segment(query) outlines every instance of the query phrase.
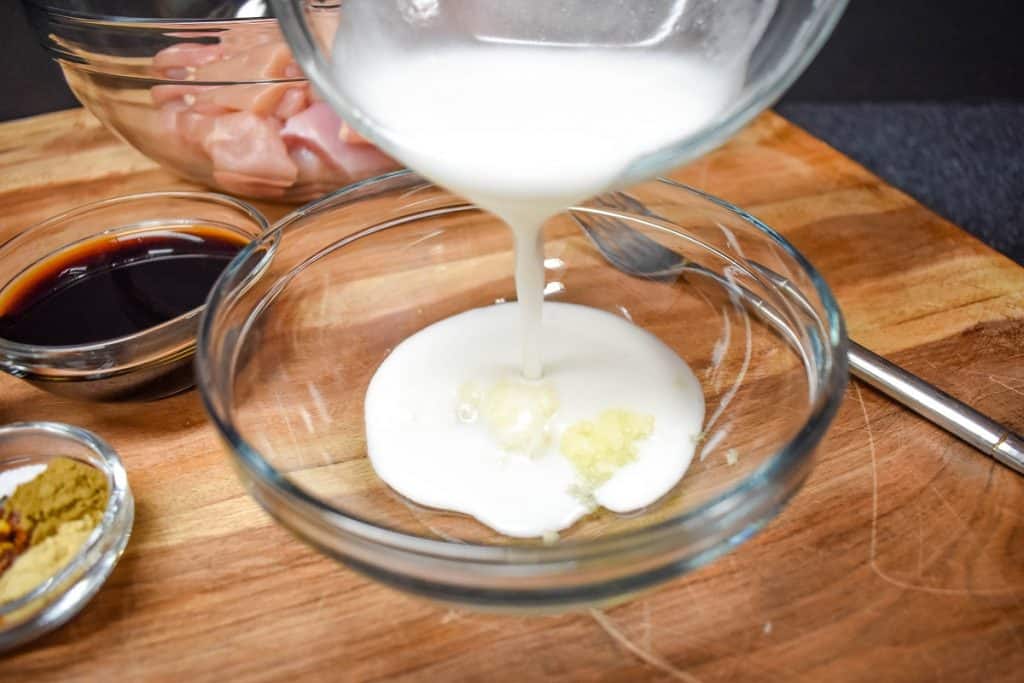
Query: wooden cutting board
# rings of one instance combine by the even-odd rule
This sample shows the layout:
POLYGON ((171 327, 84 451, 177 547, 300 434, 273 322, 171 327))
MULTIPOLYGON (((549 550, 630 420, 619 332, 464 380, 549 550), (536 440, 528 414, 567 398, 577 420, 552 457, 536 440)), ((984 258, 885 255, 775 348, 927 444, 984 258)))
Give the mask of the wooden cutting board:
MULTIPOLYGON (((609 611, 529 618, 489 616, 446 609, 385 589, 318 555, 273 524, 243 492, 207 423, 195 392, 150 405, 92 405, 57 399, 4 375, 0 380, 0 420, 63 420, 94 430, 112 443, 126 463, 138 506, 135 530, 126 554, 102 591, 73 622, 0 661, 0 680, 20 680, 462 680, 789 681, 1019 680, 1024 667, 1024 480, 863 386, 853 382, 808 482, 784 513, 753 540, 710 566, 609 611), (202 476, 201 488, 176 484, 181 472, 202 476)), ((818 266, 838 295, 852 336, 1011 427, 1024 432, 1024 270, 786 121, 769 112, 727 146, 675 176, 745 207, 781 231, 818 266)), ((134 152, 79 109, 0 125, 0 238, 57 212, 88 201, 136 191, 191 187, 134 152)), ((273 219, 288 207, 261 205, 273 219)))

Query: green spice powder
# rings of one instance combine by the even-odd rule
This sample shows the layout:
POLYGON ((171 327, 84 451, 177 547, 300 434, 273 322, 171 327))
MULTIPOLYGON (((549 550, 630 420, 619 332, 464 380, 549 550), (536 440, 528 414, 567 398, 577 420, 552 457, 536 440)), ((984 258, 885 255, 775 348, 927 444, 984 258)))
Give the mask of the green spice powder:
POLYGON ((62 523, 85 518, 95 525, 103 515, 108 497, 108 485, 105 475, 97 469, 70 458, 60 457, 51 461, 43 472, 29 482, 18 487, 5 504, 5 509, 18 514, 23 525, 31 529, 31 545, 35 545, 55 534, 62 523))

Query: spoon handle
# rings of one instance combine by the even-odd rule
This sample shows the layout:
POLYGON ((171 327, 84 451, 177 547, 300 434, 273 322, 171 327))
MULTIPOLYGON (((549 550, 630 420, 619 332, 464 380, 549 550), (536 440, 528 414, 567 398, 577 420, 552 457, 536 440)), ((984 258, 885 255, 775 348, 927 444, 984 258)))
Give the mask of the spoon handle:
POLYGON ((1006 427, 996 422, 918 377, 851 340, 848 356, 851 373, 863 381, 1018 473, 1024 474, 1024 439, 1006 427))

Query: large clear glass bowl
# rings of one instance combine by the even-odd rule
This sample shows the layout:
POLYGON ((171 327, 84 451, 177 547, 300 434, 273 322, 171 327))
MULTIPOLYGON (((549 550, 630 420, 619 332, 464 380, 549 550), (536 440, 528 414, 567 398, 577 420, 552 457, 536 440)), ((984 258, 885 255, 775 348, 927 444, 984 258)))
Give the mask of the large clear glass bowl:
MULTIPOLYGON (((59 64, 73 93, 90 112, 141 153, 181 176, 234 195, 287 202, 306 202, 350 183, 400 167, 394 161, 354 135, 340 141, 341 121, 319 98, 294 61, 265 2, 246 0, 24 0, 30 22, 42 44, 59 64)), ((326 32, 337 19, 337 9, 320 11, 317 24, 326 32)))
POLYGON ((363 403, 368 382, 389 351, 413 333, 439 320, 474 307, 515 300, 512 236, 499 220, 407 171, 360 183, 293 213, 237 256, 213 290, 200 328, 196 376, 206 407, 249 492, 280 523, 323 552, 386 584, 431 598, 485 608, 550 609, 615 600, 694 569, 734 547, 778 514, 809 472, 814 449, 836 411, 846 383, 845 336, 840 312, 827 286, 806 260, 774 230, 727 203, 667 180, 650 181, 614 197, 602 197, 553 219, 544 230, 547 300, 583 304, 622 316, 659 337, 685 360, 700 379, 708 410, 695 460, 680 483, 660 501, 635 514, 594 513, 569 529, 554 544, 503 537, 464 515, 420 507, 395 493, 375 475, 365 450, 363 403), (612 221, 687 259, 672 276, 640 277, 614 267, 576 222, 612 221))

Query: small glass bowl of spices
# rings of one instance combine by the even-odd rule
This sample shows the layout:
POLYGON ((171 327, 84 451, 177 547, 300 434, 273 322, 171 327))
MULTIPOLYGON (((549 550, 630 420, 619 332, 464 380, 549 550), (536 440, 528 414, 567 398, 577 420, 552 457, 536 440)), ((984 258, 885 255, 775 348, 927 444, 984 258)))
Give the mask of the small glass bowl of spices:
POLYGON ((85 430, 65 424, 49 422, 26 422, 0 426, 0 653, 58 627, 77 614, 102 586, 124 551, 134 521, 134 505, 124 468, 116 453, 102 439, 85 430))
POLYGON ((63 213, 23 231, 0 246, 0 369, 53 393, 82 399, 108 401, 155 400, 184 391, 194 385, 192 366, 198 323, 207 294, 219 275, 239 250, 268 228, 267 220, 250 204, 222 195, 202 192, 154 192, 107 199, 63 213))

